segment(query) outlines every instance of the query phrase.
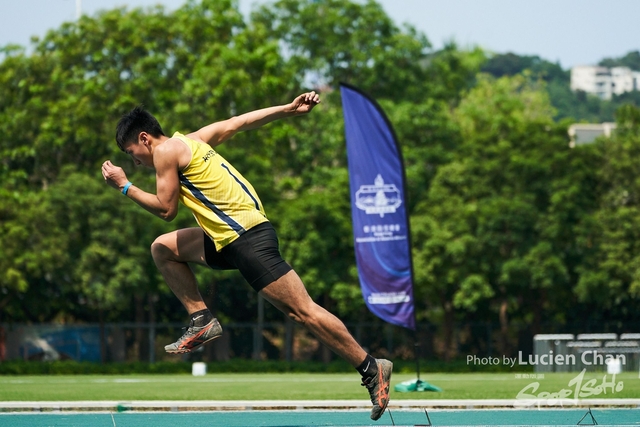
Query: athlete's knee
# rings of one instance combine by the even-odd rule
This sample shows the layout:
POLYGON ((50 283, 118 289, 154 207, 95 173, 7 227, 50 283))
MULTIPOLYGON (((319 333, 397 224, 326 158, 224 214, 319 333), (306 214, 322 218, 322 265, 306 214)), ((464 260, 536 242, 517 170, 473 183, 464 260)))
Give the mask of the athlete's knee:
POLYGON ((154 240, 150 247, 152 256, 155 261, 166 260, 174 258, 175 254, 171 247, 170 238, 166 234, 160 236, 154 240))

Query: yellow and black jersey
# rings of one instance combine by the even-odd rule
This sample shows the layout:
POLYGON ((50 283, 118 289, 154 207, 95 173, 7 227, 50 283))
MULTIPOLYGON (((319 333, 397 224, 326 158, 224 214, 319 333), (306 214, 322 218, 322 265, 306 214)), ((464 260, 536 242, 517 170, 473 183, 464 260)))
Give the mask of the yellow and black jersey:
POLYGON ((184 142, 191 149, 191 161, 179 174, 181 186, 180 197, 181 202, 190 209, 199 225, 213 241, 217 251, 236 239, 247 230, 261 223, 268 221, 262 204, 256 192, 250 183, 228 162, 208 144, 195 141, 177 132, 172 136, 184 142))

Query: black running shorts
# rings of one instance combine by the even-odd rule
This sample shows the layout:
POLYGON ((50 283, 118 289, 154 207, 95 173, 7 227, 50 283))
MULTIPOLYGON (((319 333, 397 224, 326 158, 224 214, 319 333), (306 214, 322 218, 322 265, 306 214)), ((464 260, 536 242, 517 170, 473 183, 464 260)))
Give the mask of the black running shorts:
POLYGON ((204 233, 204 249, 206 263, 213 269, 223 270, 238 269, 254 290, 259 291, 289 272, 292 268, 281 256, 278 248, 279 244, 275 230, 270 222, 264 222, 248 230, 231 243, 222 248, 220 252, 216 251, 213 241, 204 233))

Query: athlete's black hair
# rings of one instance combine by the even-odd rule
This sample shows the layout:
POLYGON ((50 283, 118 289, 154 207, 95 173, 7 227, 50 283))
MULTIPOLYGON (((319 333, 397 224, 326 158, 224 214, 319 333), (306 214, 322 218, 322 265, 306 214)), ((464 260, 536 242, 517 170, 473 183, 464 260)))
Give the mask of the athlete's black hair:
POLYGON ((122 116, 117 125, 116 130, 116 141, 120 149, 124 152, 124 147, 128 144, 133 142, 137 143, 137 139, 140 132, 146 132, 155 137, 159 137, 165 135, 159 123, 155 117, 145 110, 143 106, 139 105, 128 113, 122 116))

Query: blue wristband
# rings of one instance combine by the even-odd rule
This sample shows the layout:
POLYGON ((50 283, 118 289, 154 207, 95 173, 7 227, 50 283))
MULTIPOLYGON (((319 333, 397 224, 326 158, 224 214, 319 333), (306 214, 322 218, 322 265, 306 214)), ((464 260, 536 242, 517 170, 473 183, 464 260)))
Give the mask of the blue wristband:
POLYGON ((132 181, 131 183, 130 181, 126 183, 122 190, 122 194, 126 196, 130 186, 132 185, 132 181))

